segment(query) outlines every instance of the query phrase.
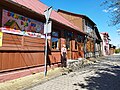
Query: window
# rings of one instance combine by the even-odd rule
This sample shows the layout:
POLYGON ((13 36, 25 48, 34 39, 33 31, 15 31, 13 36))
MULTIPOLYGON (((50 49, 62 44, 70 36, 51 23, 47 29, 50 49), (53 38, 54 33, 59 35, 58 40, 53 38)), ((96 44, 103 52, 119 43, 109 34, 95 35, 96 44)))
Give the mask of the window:
POLYGON ((87 33, 92 36, 93 34, 93 25, 92 25, 88 22, 86 22, 86 33, 87 33))
POLYGON ((89 52, 91 51, 91 45, 90 40, 87 40, 86 47, 86 51, 89 52))
POLYGON ((69 51, 70 49, 70 42, 73 36, 73 33, 68 31, 66 31, 65 30, 64 35, 66 39, 66 47, 69 51))
POLYGON ((69 51, 70 49, 70 38, 66 38, 66 47, 69 51))
POLYGON ((78 47, 77 38, 75 38, 75 49, 79 48, 78 47))
POLYGON ((51 38, 52 44, 52 49, 59 49, 59 42, 58 35, 59 33, 54 31, 53 33, 52 31, 52 40, 51 38))
POLYGON ((79 35, 77 37, 78 40, 77 41, 82 43, 83 41, 83 36, 79 35))
POLYGON ((83 44, 82 45, 83 41, 83 36, 79 34, 80 35, 76 35, 75 42, 75 49, 76 49, 82 50, 83 44), (82 49, 80 49, 80 48, 81 48, 82 49))

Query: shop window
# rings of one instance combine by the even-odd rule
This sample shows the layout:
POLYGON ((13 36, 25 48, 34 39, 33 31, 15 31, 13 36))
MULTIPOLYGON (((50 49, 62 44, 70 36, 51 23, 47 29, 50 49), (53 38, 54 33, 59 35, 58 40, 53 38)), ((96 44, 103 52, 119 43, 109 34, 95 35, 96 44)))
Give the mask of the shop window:
POLYGON ((56 31, 52 32, 52 40, 51 38, 52 44, 52 49, 59 49, 59 43, 58 32, 54 32, 56 31))
POLYGON ((64 35, 66 39, 66 46, 67 50, 70 50, 70 42, 73 36, 73 33, 68 31, 66 31, 65 30, 64 35))
POLYGON ((58 37, 58 32, 54 32, 56 31, 52 32, 52 36, 58 37))
POLYGON ((70 49, 70 38, 66 38, 66 47, 69 51, 70 49))
POLYGON ((81 43, 83 42, 83 36, 79 35, 77 37, 77 41, 81 43))
POLYGON ((79 35, 76 35, 75 42, 75 49, 79 49, 77 48, 83 45, 81 45, 83 42, 83 36, 79 35))
POLYGON ((75 49, 77 49, 78 48, 77 37, 75 40, 75 49))

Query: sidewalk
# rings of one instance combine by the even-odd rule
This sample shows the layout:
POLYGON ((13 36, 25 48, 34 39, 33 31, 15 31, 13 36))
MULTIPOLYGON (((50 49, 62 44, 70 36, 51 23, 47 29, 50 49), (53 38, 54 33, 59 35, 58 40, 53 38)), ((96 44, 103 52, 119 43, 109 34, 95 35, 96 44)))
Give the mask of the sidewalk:
POLYGON ((117 56, 105 56, 107 57, 97 58, 96 59, 97 61, 91 65, 87 66, 86 66, 83 68, 78 68, 80 69, 74 72, 68 73, 65 74, 67 75, 63 75, 59 77, 58 77, 46 82, 47 83, 40 84, 36 86, 32 87, 26 90, 120 90, 120 75, 119 77, 120 73, 120 55, 119 57, 117 56))
POLYGON ((45 72, 42 72, 34 74, 34 73, 28 76, 27 76, 13 80, 7 81, 3 83, 0 83, 0 90, 12 90, 10 89, 15 90, 21 90, 26 89, 39 84, 42 83, 43 83, 51 79, 58 77, 62 75, 76 70, 76 69, 83 68, 84 66, 93 64, 95 62, 85 59, 81 60, 79 60, 72 63, 73 62, 70 62, 70 66, 68 68, 64 68, 64 69, 60 67, 56 68, 55 68, 48 70, 47 76, 45 78, 44 73, 45 72))
POLYGON ((13 80, 7 81, 3 83, 0 83, 0 90, 21 90, 22 88, 22 90, 31 86, 33 86, 44 82, 48 80, 52 79, 61 75, 62 75, 62 68, 56 68, 49 70, 46 77, 44 76, 44 72, 42 72, 34 74, 20 78, 13 80))

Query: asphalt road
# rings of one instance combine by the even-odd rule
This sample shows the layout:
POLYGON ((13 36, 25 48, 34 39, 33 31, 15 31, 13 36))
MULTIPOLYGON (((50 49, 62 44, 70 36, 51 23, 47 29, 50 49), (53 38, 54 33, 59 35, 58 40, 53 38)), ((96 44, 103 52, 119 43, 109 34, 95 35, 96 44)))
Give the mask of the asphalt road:
POLYGON ((44 83, 37 85, 28 89, 25 90, 120 90, 120 55, 113 55, 115 56, 110 56, 99 58, 98 57, 98 61, 92 65, 88 66, 85 67, 78 70, 74 72, 69 73, 53 79, 44 83))

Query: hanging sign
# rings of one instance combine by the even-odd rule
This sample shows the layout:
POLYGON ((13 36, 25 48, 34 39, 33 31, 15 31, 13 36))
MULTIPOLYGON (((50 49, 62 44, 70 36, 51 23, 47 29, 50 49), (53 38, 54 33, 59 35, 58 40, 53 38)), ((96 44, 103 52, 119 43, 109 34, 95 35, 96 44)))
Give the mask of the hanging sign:
POLYGON ((49 33, 51 33, 52 25, 52 21, 49 21, 48 24, 44 24, 44 34, 49 33))
POLYGON ((2 46, 2 42, 3 34, 4 33, 0 32, 0 48, 2 46))

